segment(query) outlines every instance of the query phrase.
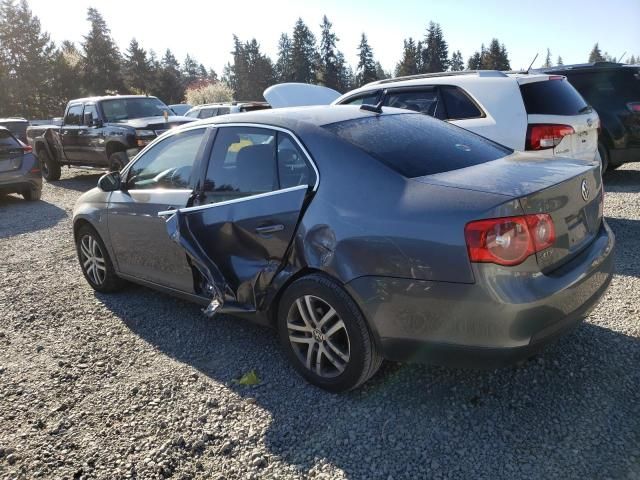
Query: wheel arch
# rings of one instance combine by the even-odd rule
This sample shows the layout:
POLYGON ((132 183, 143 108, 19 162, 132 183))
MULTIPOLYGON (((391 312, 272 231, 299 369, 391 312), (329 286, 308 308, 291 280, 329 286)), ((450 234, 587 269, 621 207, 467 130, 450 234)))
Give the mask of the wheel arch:
POLYGON ((116 140, 111 140, 106 144, 105 148, 107 159, 108 161, 114 153, 122 152, 126 153, 127 147, 126 145, 116 140))

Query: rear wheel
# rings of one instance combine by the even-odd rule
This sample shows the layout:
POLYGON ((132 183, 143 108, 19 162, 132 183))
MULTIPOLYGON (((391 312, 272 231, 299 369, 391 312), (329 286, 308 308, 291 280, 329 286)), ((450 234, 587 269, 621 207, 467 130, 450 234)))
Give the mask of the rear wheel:
POLYGON ((90 225, 84 225, 78 229, 76 237, 76 248, 79 261, 84 275, 89 284, 97 291, 106 293, 116 291, 122 288, 124 281, 116 275, 113 265, 106 248, 102 240, 95 230, 90 225))
POLYGON ((43 148, 37 154, 41 164, 41 169, 43 178, 48 181, 55 181, 60 179, 61 174, 61 170, 60 165, 56 161, 52 159, 47 150, 43 148))
POLYGON ((342 392, 358 387, 375 374, 382 362, 364 317, 355 302, 338 283, 322 275, 314 274, 297 280, 287 288, 279 304, 278 317, 278 328, 280 340, 283 348, 296 369, 307 381, 319 387, 332 392, 342 392))
POLYGON ((609 164, 609 157, 608 150, 605 145, 601 142, 599 142, 598 145, 598 152, 600 157, 601 163, 601 173, 603 174, 612 167, 609 164))
POLYGON ((112 154, 109 158, 109 171, 121 171, 128 162, 128 158, 125 152, 117 152, 112 154))
POLYGON ((37 201, 41 199, 42 191, 41 189, 37 188, 29 188, 31 189, 24 190, 22 193, 23 198, 27 201, 37 201))

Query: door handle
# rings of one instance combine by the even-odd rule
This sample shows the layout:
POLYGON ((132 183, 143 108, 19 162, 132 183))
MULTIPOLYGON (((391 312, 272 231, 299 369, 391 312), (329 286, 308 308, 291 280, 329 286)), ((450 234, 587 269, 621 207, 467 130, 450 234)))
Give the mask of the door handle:
POLYGON ((283 224, 274 224, 270 225, 267 225, 255 228, 256 233, 263 235, 279 232, 284 230, 284 228, 285 228, 283 224))

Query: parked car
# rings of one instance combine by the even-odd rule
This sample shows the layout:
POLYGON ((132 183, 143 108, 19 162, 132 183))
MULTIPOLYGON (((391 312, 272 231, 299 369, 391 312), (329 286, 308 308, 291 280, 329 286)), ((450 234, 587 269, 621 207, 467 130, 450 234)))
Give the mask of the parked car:
POLYGON ((21 117, 10 117, 0 119, 0 127, 4 127, 11 131, 14 136, 22 142, 27 144, 26 130, 29 125, 29 121, 21 117))
POLYGON ((175 115, 182 116, 186 114, 192 107, 192 105, 184 103, 182 104, 175 104, 169 105, 169 108, 173 111, 175 115))
POLYGON ((4 127, 0 127, 0 194, 15 193, 21 194, 25 200, 33 201, 41 199, 42 180, 39 161, 32 152, 31 147, 23 143, 10 131, 4 127))
POLYGON ((271 108, 267 102, 255 101, 257 102, 239 102, 217 103, 197 105, 188 111, 185 116, 197 119, 204 119, 226 114, 262 110, 271 108))
POLYGON ((613 170, 627 162, 640 161, 640 66, 636 66, 607 62, 597 62, 586 64, 561 66, 545 70, 549 74, 566 76, 568 80, 595 109, 600 117, 601 127, 598 147, 604 165, 613 170))
POLYGON ((31 126, 27 130, 27 139, 41 161, 43 177, 49 181, 59 180, 61 173, 61 166, 105 168, 112 170, 120 170, 146 145, 159 135, 170 129, 193 120, 186 117, 172 116, 169 107, 155 97, 130 95, 132 96, 109 96, 85 98, 73 100, 68 103, 62 125, 31 126))
POLYGON ((521 151, 535 151, 555 156, 567 157, 592 161, 597 160, 598 116, 563 76, 542 74, 508 73, 497 71, 466 71, 416 75, 377 81, 347 93, 334 100, 333 104, 357 105, 368 104, 402 108, 420 112, 449 122, 486 137, 510 148, 521 151))
POLYGON ((499 365, 527 357, 576 324, 597 304, 612 278, 614 237, 602 216, 603 192, 599 165, 571 159, 543 157, 516 152, 458 127, 406 110, 348 106, 323 106, 226 115, 184 126, 156 140, 122 171, 103 175, 97 187, 80 197, 72 215, 79 262, 88 283, 99 292, 116 291, 126 279, 205 305, 207 314, 228 313, 277 327, 285 353, 306 380, 331 392, 355 388, 375 373, 383 358, 399 361, 426 361, 458 365, 499 365))

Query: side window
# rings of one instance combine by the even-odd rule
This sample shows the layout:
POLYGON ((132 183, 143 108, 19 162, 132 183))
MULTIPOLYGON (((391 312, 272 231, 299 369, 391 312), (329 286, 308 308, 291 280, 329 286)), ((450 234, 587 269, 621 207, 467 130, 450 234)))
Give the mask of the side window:
POLYGON ((177 134, 169 137, 153 146, 142 155, 129 170, 127 180, 127 189, 189 189, 192 169, 198 154, 206 129, 198 129, 177 134))
POLYGON ((214 203, 272 191, 278 189, 276 161, 276 133, 272 130, 250 127, 219 127, 208 166, 204 188, 207 203, 214 203))
POLYGON ((66 114, 64 121, 64 125, 82 125, 82 119, 83 105, 81 104, 79 105, 74 105, 69 108, 66 114))
POLYGON ((360 105, 364 104, 375 105, 377 102, 379 94, 379 91, 372 91, 374 92, 369 92, 365 94, 350 98, 346 100, 341 102, 340 104, 347 105, 360 105))
POLYGON ((277 157, 279 181, 281 189, 293 187, 300 185, 313 185, 315 182, 315 175, 305 160, 305 156, 291 137, 285 133, 278 132, 277 157))
POLYGON ((201 108, 198 118, 203 119, 210 118, 214 116, 216 116, 217 110, 216 108, 203 108, 202 110, 201 108))
POLYGON ((95 105, 91 104, 90 105, 86 105, 84 109, 83 120, 83 125, 87 126, 91 126, 92 124, 93 123, 89 123, 89 115, 91 115, 92 122, 94 122, 98 119, 98 115, 97 110, 95 105))
POLYGON ((194 118, 198 118, 199 110, 195 109, 197 110, 192 110, 188 111, 185 115, 187 117, 194 118))
POLYGON ((433 87, 423 89, 419 89, 405 91, 389 92, 386 97, 384 103, 385 106, 410 110, 436 117, 440 117, 439 112, 442 108, 438 106, 438 91, 433 87))
POLYGON ((229 114, 230 112, 230 111, 229 107, 221 107, 223 108, 219 108, 217 113, 218 117, 220 115, 229 114))
POLYGON ((441 89, 441 96, 445 105, 447 115, 447 119, 451 120, 462 119, 479 118, 483 116, 482 112, 466 93, 460 88, 453 86, 443 86, 441 89))

